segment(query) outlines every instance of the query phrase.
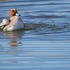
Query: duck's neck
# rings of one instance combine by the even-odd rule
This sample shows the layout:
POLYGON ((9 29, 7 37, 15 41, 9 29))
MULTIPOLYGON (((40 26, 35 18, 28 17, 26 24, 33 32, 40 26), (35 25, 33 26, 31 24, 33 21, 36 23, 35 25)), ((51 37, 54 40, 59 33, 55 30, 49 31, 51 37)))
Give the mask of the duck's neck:
POLYGON ((11 20, 14 16, 11 16, 10 19, 11 20))

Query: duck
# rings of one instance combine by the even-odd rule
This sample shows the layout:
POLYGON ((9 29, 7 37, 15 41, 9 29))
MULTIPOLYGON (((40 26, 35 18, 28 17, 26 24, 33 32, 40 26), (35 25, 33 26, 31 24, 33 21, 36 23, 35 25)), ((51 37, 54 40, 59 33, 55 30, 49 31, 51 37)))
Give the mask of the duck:
POLYGON ((12 31, 22 29, 24 29, 24 24, 17 11, 15 8, 11 8, 13 9, 10 9, 9 14, 10 20, 4 19, 3 20, 1 24, 0 25, 1 27, 4 26, 3 29, 3 31, 12 31))

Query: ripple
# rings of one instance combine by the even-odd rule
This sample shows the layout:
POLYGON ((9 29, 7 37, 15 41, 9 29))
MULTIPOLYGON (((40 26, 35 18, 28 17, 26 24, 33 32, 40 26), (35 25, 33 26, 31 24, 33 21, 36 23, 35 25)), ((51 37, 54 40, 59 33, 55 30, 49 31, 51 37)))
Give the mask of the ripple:
POLYGON ((37 18, 63 18, 67 16, 61 16, 53 15, 49 15, 45 16, 47 15, 41 16, 32 16, 28 15, 30 16, 26 16, 24 17, 28 17, 32 19, 37 18))
POLYGON ((14 7, 17 8, 18 12, 22 15, 21 16, 22 19, 24 23, 25 21, 25 30, 21 30, 9 32, 6 32, 0 31, 0 69, 3 70, 9 69, 18 70, 35 70, 33 69, 40 70, 48 70, 46 69, 55 70, 59 69, 62 70, 70 70, 70 0, 1 0, 0 5, 0 20, 1 22, 3 18, 8 18, 8 13, 10 8, 14 7))
POLYGON ((27 25, 25 29, 28 30, 34 29, 33 30, 34 32, 32 33, 37 33, 35 32, 39 33, 43 33, 41 32, 46 33, 57 32, 60 31, 58 32, 67 31, 69 30, 69 28, 68 26, 70 25, 69 20, 70 17, 68 16, 70 16, 69 13, 70 0, 69 2, 66 0, 62 1, 64 0, 54 1, 56 0, 51 1, 53 0, 48 1, 50 0, 45 1, 47 0, 42 1, 42 0, 41 1, 39 0, 33 1, 35 0, 32 1, 33 0, 28 1, 30 0, 23 0, 25 1, 21 0, 20 1, 16 0, 12 0, 14 1, 10 0, 11 1, 6 0, 6 2, 2 2, 0 3, 0 7, 4 6, 3 7, 5 8, 1 8, 0 10, 1 12, 2 10, 1 15, 0 19, 1 17, 0 22, 4 17, 8 17, 7 16, 8 13, 7 13, 11 7, 14 7, 18 9, 19 13, 21 13, 22 14, 21 19, 22 17, 23 21, 29 23, 28 25, 27 25), (66 22, 69 23, 65 25, 64 23, 66 22), (38 25, 31 25, 33 24, 35 24, 38 23, 38 25), (46 24, 41 24, 41 23, 45 23, 46 24), (31 24, 30 25, 30 22, 33 23, 31 24), (6 16, 5 14, 6 12, 6 16), (57 24, 59 25, 56 25, 57 24), (30 27, 27 27, 28 26, 30 27))

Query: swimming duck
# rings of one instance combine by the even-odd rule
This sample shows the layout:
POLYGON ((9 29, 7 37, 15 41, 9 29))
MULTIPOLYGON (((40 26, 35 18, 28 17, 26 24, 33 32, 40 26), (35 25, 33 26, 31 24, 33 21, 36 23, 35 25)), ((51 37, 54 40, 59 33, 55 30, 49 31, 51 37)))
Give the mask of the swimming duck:
POLYGON ((17 15, 17 10, 14 8, 10 10, 9 14, 10 20, 6 20, 8 19, 4 20, 3 18, 2 24, 1 22, 0 26, 5 26, 3 29, 3 31, 11 31, 20 29, 24 29, 24 24, 22 20, 19 15, 18 13, 17 15), (9 22, 4 22, 7 21, 9 22))

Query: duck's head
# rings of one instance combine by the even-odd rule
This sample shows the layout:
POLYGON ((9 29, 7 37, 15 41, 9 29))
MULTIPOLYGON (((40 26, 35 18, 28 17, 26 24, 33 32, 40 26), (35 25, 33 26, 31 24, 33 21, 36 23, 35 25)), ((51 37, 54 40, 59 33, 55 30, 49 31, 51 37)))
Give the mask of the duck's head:
POLYGON ((19 15, 16 9, 14 8, 12 8, 11 10, 10 8, 9 15, 10 18, 14 16, 19 15))

